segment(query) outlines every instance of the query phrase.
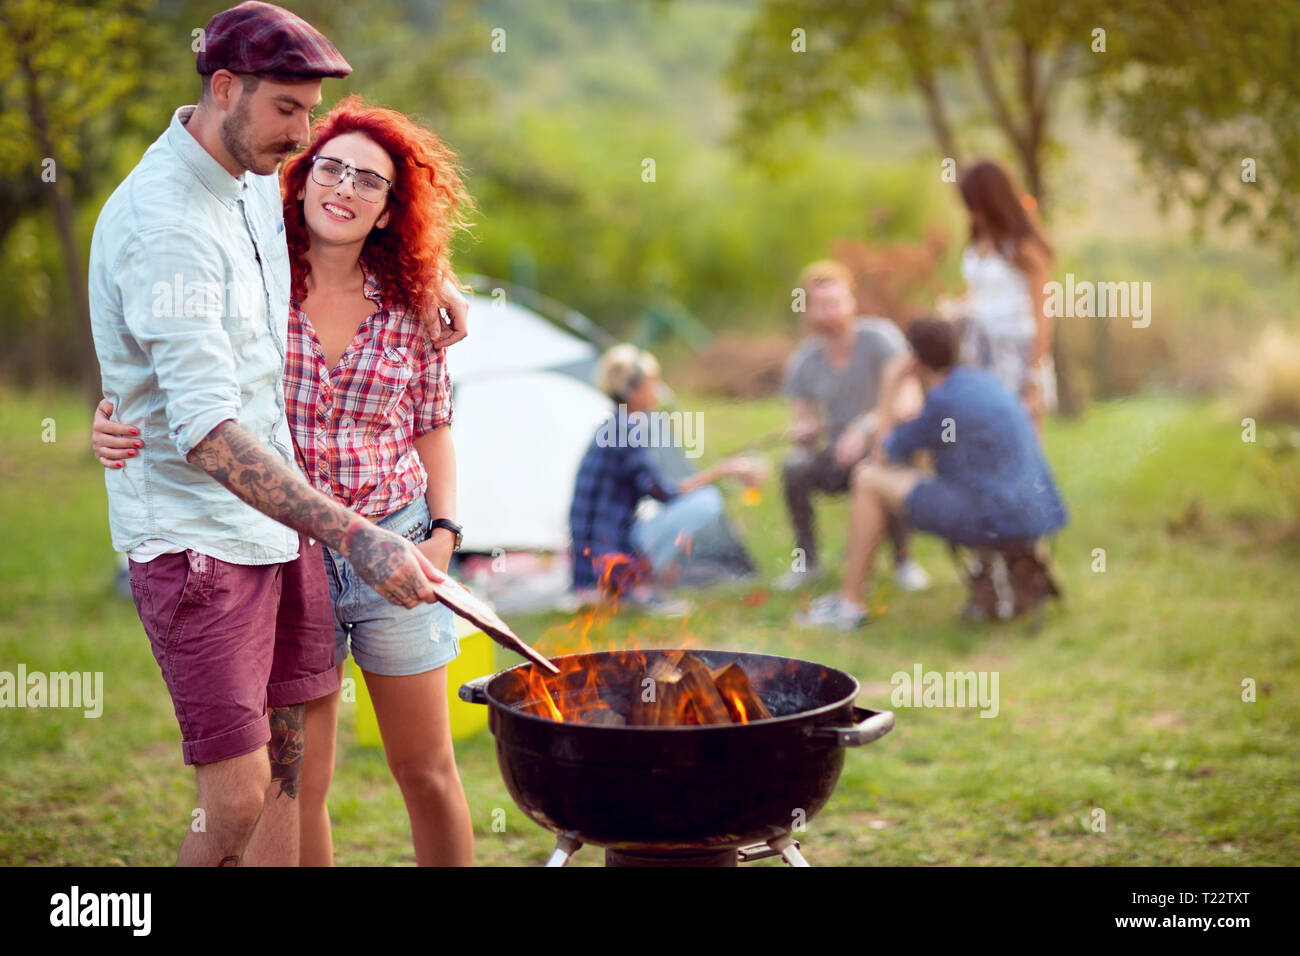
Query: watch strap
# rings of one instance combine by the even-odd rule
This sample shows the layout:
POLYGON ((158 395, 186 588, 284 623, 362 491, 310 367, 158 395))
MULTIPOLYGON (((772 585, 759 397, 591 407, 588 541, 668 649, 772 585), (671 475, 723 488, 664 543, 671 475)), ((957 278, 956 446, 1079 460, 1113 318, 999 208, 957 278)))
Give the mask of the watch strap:
POLYGON ((459 550, 463 536, 463 530, 462 526, 447 518, 439 518, 430 520, 429 527, 429 533, 431 537, 434 528, 443 528, 450 531, 454 536, 454 550, 459 550))

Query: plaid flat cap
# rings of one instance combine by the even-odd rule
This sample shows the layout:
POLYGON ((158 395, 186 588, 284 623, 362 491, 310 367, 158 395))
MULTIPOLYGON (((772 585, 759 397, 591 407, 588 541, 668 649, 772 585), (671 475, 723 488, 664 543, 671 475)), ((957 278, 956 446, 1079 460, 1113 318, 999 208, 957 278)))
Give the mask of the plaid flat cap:
POLYGON ((291 12, 273 4, 249 0, 212 17, 204 30, 202 47, 197 55, 196 70, 201 75, 208 75, 220 69, 249 74, 280 73, 308 78, 327 77, 345 78, 353 69, 329 40, 307 22, 291 12))

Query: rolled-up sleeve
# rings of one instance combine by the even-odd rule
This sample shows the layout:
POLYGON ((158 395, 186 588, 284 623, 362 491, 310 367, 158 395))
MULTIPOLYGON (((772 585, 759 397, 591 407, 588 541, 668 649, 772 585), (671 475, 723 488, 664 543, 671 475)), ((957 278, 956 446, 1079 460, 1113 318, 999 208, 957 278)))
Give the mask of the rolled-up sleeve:
POLYGON ((452 388, 446 360, 446 350, 434 347, 426 333, 421 335, 414 359, 412 375, 408 388, 415 416, 413 434, 417 438, 435 429, 451 423, 453 415, 452 388))
POLYGON ((117 272, 125 325, 150 360, 163 399, 170 437, 184 457, 222 421, 238 418, 242 406, 232 344, 221 319, 227 306, 238 306, 241 296, 228 294, 220 249, 189 232, 173 228, 142 231, 126 245, 117 272))

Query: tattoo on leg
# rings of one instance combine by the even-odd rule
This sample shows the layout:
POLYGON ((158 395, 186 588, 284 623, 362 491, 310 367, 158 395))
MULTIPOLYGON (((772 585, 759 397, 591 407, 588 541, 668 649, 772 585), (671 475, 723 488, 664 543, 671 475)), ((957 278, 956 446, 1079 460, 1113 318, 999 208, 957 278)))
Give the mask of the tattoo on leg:
POLYGON ((294 800, 297 795, 305 742, 305 703, 290 706, 270 708, 270 717, 272 738, 268 746, 271 769, 272 782, 279 781, 280 786, 277 797, 286 795, 294 800))

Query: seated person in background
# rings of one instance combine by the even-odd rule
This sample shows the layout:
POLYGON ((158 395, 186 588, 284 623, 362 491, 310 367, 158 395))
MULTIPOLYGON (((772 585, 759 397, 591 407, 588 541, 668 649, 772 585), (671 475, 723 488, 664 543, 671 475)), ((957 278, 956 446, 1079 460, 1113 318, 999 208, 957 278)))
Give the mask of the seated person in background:
POLYGON ((927 397, 918 416, 891 431, 869 461, 858 466, 853 473, 848 547, 841 591, 814 601, 809 613, 800 617, 800 624, 841 629, 855 628, 867 620, 861 597, 890 515, 904 515, 914 527, 958 544, 980 548, 1029 541, 1057 531, 1067 523, 1067 513, 1042 452, 1035 429, 1022 401, 987 371, 955 365, 959 345, 954 327, 939 319, 921 318, 909 324, 906 335, 914 354, 912 362, 927 397), (934 459, 934 477, 903 464, 920 450, 928 450, 934 459))
MULTIPOLYGON (((792 402, 791 436, 797 446, 783 461, 783 481, 786 500, 802 562, 775 582, 778 589, 793 590, 821 576, 823 570, 819 562, 811 497, 813 492, 838 493, 848 492, 851 469, 866 456, 881 433, 877 423, 881 383, 891 362, 905 361, 906 343, 897 327, 888 319, 856 317, 851 272, 837 261, 819 261, 804 268, 798 285, 806 294, 805 323, 810 333, 787 364, 783 391, 792 402)), ((897 582, 904 591, 919 591, 930 585, 925 571, 908 556, 908 530, 900 516, 890 516, 887 529, 893 544, 897 582)), ((913 412, 920 406, 919 389, 900 384, 893 394, 913 412)))
POLYGON ((651 414, 659 404, 660 366, 653 356, 627 343, 607 350, 599 363, 595 384, 616 403, 613 418, 601 425, 579 466, 569 518, 572 538, 573 588, 582 599, 620 598, 662 610, 669 610, 653 597, 651 582, 669 583, 671 565, 689 545, 689 536, 715 518, 723 508, 722 496, 711 484, 723 477, 737 477, 752 485, 761 482, 761 467, 742 458, 729 459, 675 483, 664 478, 645 439, 647 430, 635 428, 634 413, 651 414), (637 504, 648 495, 668 505, 650 521, 636 521, 637 504))

